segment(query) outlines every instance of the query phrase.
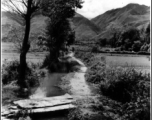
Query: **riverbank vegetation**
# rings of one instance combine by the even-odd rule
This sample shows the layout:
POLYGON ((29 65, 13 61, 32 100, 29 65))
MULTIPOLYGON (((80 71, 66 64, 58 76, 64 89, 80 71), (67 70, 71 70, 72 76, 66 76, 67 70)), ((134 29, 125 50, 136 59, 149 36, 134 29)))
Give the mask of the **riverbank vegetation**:
POLYGON ((19 88, 19 84, 17 84, 18 77, 19 73, 19 61, 17 60, 13 61, 9 61, 5 60, 3 63, 2 68, 2 104, 4 105, 6 104, 10 104, 12 101, 20 99, 27 98, 32 94, 33 94, 32 91, 40 85, 40 83, 41 79, 45 77, 45 71, 39 69, 41 65, 42 64, 36 63, 37 64, 30 62, 26 65, 28 66, 26 72, 27 70, 26 83, 28 86, 28 90, 22 91, 19 88))
POLYGON ((94 102, 94 103, 91 107, 92 110, 95 111, 106 120, 116 120, 120 119, 127 120, 150 120, 150 74, 148 73, 143 73, 138 71, 134 68, 111 67, 110 67, 106 64, 105 58, 104 56, 100 56, 97 54, 89 53, 91 54, 85 54, 81 52, 82 53, 77 53, 76 55, 84 61, 88 67, 88 69, 86 75, 86 80, 91 86, 95 86, 96 92, 95 94, 98 96, 98 102, 94 102))

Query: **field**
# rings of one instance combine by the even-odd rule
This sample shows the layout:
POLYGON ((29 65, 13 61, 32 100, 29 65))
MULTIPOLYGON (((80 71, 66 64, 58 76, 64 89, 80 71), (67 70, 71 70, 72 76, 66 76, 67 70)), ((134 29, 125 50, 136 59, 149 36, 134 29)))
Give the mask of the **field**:
POLYGON ((123 56, 117 55, 119 56, 112 55, 114 56, 106 56, 106 64, 107 64, 112 67, 119 67, 117 66, 126 67, 133 67, 138 70, 143 72, 150 73, 150 56, 138 56, 140 55, 134 56, 136 55, 132 56, 128 56, 124 55, 126 56, 121 55, 123 56))
MULTIPOLYGON (((4 43, 3 41, 2 46, 2 55, 1 53, 2 57, 2 64, 4 60, 9 60, 7 61, 15 60, 19 60, 19 54, 16 50, 13 43, 4 43)), ((42 62, 44 60, 45 56, 47 53, 45 52, 29 52, 27 55, 27 61, 31 62, 36 63, 42 62)))
MULTIPOLYGON (((107 65, 111 66, 112 67, 120 67, 118 66, 127 67, 133 67, 144 72, 148 72, 149 74, 150 70, 150 56, 142 55, 133 55, 111 54, 103 53, 99 53, 98 56, 105 56, 106 59, 105 60, 107 65)), ((5 59, 10 60, 20 59, 19 58, 19 53, 16 52, 14 47, 13 43, 2 43, 2 63, 5 59)), ((48 53, 46 52, 29 52, 27 55, 27 61, 30 61, 35 63, 42 62, 44 60, 45 56, 48 53)), ((77 46, 73 46, 76 50, 80 50, 81 52, 81 49, 77 46)), ((89 49, 85 47, 83 47, 83 51, 86 48, 87 51, 89 49)))

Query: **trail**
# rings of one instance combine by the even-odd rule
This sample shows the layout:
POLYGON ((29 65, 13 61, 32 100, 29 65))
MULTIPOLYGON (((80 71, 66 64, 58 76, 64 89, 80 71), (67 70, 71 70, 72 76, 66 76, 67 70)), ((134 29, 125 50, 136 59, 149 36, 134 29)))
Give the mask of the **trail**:
MULTIPOLYGON (((65 73, 64 74, 58 73, 51 74, 49 73, 41 84, 39 88, 36 90, 35 94, 31 96, 31 98, 35 98, 48 97, 62 95, 67 93, 70 94, 77 103, 77 106, 80 106, 80 108, 82 112, 82 114, 87 115, 91 114, 89 115, 95 114, 91 108, 92 103, 93 101, 97 101, 97 98, 94 96, 90 87, 87 83, 85 78, 85 74, 87 70, 87 68, 79 59, 75 58, 73 54, 72 53, 67 56, 66 56, 71 63, 71 66, 73 62, 74 62, 78 63, 74 66, 78 68, 75 72, 65 73)), ((75 69, 74 67, 73 69, 75 69)))
MULTIPOLYGON (((74 57, 72 58, 75 59, 81 66, 80 65, 80 70, 72 73, 67 74, 67 75, 62 78, 64 83, 64 81, 69 81, 69 85, 68 85, 70 89, 69 90, 72 96, 76 99, 82 99, 87 97, 91 95, 91 91, 87 83, 86 84, 85 75, 86 70, 87 72, 87 67, 85 67, 85 65, 79 60, 74 57)), ((67 85, 63 86, 66 87, 66 86, 67 85)))
POLYGON ((93 102, 98 102, 98 98, 93 94, 92 89, 88 84, 86 81, 85 76, 85 75, 87 71, 87 67, 78 59, 73 56, 71 56, 73 60, 77 61, 78 62, 80 66, 79 65, 79 70, 77 71, 66 74, 62 79, 61 86, 61 88, 67 92, 76 100, 76 104, 78 107, 82 115, 87 116, 91 115, 95 115, 97 114, 94 110, 93 112, 92 105, 95 103, 93 102))
POLYGON ((65 94, 64 90, 60 89, 63 88, 67 88, 68 85, 70 88, 69 90, 71 94, 75 99, 86 98, 86 97, 91 95, 91 91, 87 83, 86 82, 85 77, 85 73, 87 70, 87 68, 79 59, 75 58, 73 53, 71 53, 64 57, 69 57, 71 61, 74 61, 78 63, 79 65, 79 70, 75 71, 76 72, 66 73, 49 73, 47 70, 47 74, 43 81, 42 79, 40 82, 40 85, 38 89, 36 90, 34 94, 29 97, 32 98, 41 98, 46 97, 57 96, 65 94), (66 84, 62 85, 65 81, 69 81, 68 84, 69 85, 66 84), (61 87, 61 88, 59 87, 60 85, 61 87))

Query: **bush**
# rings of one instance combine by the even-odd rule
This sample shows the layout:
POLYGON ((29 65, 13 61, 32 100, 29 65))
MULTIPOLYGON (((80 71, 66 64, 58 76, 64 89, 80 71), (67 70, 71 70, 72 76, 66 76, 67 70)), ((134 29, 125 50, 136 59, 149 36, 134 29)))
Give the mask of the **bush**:
POLYGON ((115 51, 121 51, 121 49, 122 48, 119 47, 115 48, 115 51))
POLYGON ((139 99, 138 101, 132 102, 127 103, 123 105, 121 111, 123 111, 122 114, 123 114, 122 119, 125 120, 150 120, 150 99, 139 99))
POLYGON ((141 46, 140 51, 148 51, 149 47, 149 45, 147 44, 143 44, 145 45, 141 46))
MULTIPOLYGON (((102 112, 106 113, 111 120, 115 120, 119 119, 126 120, 150 120, 150 75, 148 74, 142 74, 141 72, 137 72, 134 68, 126 68, 126 69, 119 67, 121 68, 106 68, 102 67, 102 63, 101 66, 98 62, 98 64, 94 64, 89 70, 87 74, 89 74, 87 78, 87 81, 97 85, 100 92, 101 98, 101 102, 103 103, 103 99, 108 107, 112 110, 110 111, 104 110, 98 111, 102 112), (116 117, 110 116, 111 112, 114 116, 118 116, 116 117)), ((98 106, 103 106, 103 104, 98 106)))
POLYGON ((106 52, 110 52, 110 50, 109 49, 105 49, 106 52))
POLYGON ((4 85, 7 84, 11 83, 13 81, 18 79, 19 64, 19 62, 18 61, 8 62, 5 60, 4 64, 2 66, 2 82, 4 85))
POLYGON ((100 84, 100 89, 103 95, 107 96, 112 99, 123 103, 129 102, 133 100, 135 100, 136 101, 139 95, 145 95, 147 98, 150 94, 150 87, 149 89, 150 76, 148 75, 143 75, 140 71, 140 73, 136 71, 133 69, 125 69, 110 69, 112 70, 107 70, 106 73, 107 74, 103 81, 100 84))
POLYGON ((100 38, 97 43, 101 46, 106 46, 107 42, 107 39, 105 38, 100 38))
POLYGON ((70 110, 68 116, 68 120, 88 120, 88 117, 83 115, 82 112, 80 108, 77 108, 73 110, 70 110))
MULTIPOLYGON (((14 81, 16 82, 18 80, 19 74, 19 61, 15 60, 16 61, 9 61, 11 62, 5 61, 4 62, 2 66, 2 84, 4 85, 9 84, 14 81)), ((26 76, 27 83, 28 83, 30 87, 32 87, 38 84, 39 83, 38 80, 38 73, 37 75, 35 68, 36 70, 36 66, 35 64, 31 64, 29 68, 29 66, 28 64, 26 76)))
POLYGON ((141 46, 141 42, 139 41, 135 41, 132 47, 133 51, 137 52, 140 51, 141 46))
POLYGON ((94 56, 93 53, 89 52, 82 52, 78 51, 75 53, 75 57, 80 59, 87 65, 88 65, 92 64, 94 56))
POLYGON ((95 105, 95 110, 99 113, 103 113, 105 117, 109 118, 111 120, 119 120, 117 119, 124 120, 150 120, 150 75, 148 74, 144 74, 140 72, 138 72, 133 68, 120 68, 122 67, 114 68, 110 68, 105 66, 105 59, 103 60, 99 59, 97 60, 98 57, 94 56, 91 63, 88 68, 86 75, 86 80, 90 83, 94 84, 96 91, 100 96, 99 101, 102 102, 95 105))
POLYGON ((91 51, 91 52, 95 53, 99 52, 99 50, 97 46, 94 46, 91 51))
POLYGON ((103 79, 104 81, 105 73, 103 72, 105 69, 105 64, 102 62, 96 62, 90 67, 89 68, 89 69, 87 73, 86 72, 86 77, 87 81, 92 83, 96 84, 100 83, 103 79))

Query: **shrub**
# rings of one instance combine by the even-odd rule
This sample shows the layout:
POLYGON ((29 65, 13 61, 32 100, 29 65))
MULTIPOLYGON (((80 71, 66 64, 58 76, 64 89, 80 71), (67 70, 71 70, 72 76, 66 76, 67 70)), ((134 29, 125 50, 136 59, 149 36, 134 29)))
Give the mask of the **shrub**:
POLYGON ((141 46, 141 42, 139 41, 135 41, 133 45, 132 46, 133 51, 137 52, 140 51, 141 46))
POLYGON ((101 95, 99 99, 101 103, 99 103, 95 106, 95 110, 99 113, 104 113, 104 117, 105 116, 111 120, 119 120, 117 119, 124 120, 150 120, 150 75, 148 74, 144 74, 140 72, 138 72, 133 68, 126 68, 116 67, 118 68, 113 67, 113 68, 109 67, 105 67, 105 65, 104 60, 94 60, 98 57, 94 56, 92 60, 93 60, 93 61, 87 71, 86 76, 86 80, 91 83, 95 85, 95 89, 101 92, 97 93, 101 95), (105 109, 100 109, 103 108, 105 109))
MULTIPOLYGON (((19 70, 19 61, 15 60, 16 61, 11 61, 9 62, 5 60, 2 66, 2 84, 4 85, 9 84, 14 81, 16 82, 18 80, 19 70)), ((28 83, 30 87, 32 87, 38 84, 39 83, 38 80, 38 73, 37 75, 35 68, 36 70, 36 65, 34 64, 30 64, 32 65, 28 65, 27 70, 26 77, 27 83, 28 83)))
POLYGON ((92 83, 96 84, 100 83, 103 79, 104 81, 105 73, 103 72, 105 69, 105 64, 102 62, 96 62, 90 67, 89 68, 89 69, 87 73, 86 72, 86 77, 87 81, 92 83))
POLYGON ((129 48, 128 51, 132 51, 132 48, 129 48))
MULTIPOLYGON (((89 76, 87 77, 87 81, 94 83, 98 86, 98 89, 100 89, 101 101, 103 103, 103 97, 107 106, 111 108, 111 111, 103 110, 99 111, 102 112, 106 113, 111 120, 115 120, 119 119, 126 120, 150 120, 150 75, 148 74, 142 74, 141 72, 137 72, 134 68, 126 68, 126 69, 119 67, 121 68, 106 68, 102 67, 99 63, 94 65, 90 68, 88 72, 89 76), (118 117, 112 118, 114 117, 110 116, 112 110, 113 112, 112 114, 118 117), (114 102, 109 102, 112 101, 114 102)), ((98 106, 102 106, 104 105, 102 104, 98 106)))
POLYGON ((107 42, 107 39, 105 38, 100 38, 97 43, 99 43, 100 46, 106 46, 107 42))
POLYGON ((103 95, 107 96, 112 99, 123 103, 134 101, 136 101, 139 96, 141 95, 143 97, 149 97, 150 93, 149 94, 150 90, 149 84, 150 80, 150 76, 145 74, 145 75, 140 72, 140 73, 136 71, 133 69, 114 69, 110 69, 112 70, 107 70, 106 73, 107 74, 103 81, 100 84, 100 89, 103 95))
POLYGON ((82 52, 78 51, 75 53, 75 57, 80 59, 87 65, 88 65, 92 64, 94 56, 93 53, 89 52, 82 52))
POLYGON ((139 50, 138 55, 150 55, 150 53, 145 51, 140 51, 139 50))
POLYGON ((119 47, 115 48, 115 51, 121 51, 121 49, 122 48, 119 47))
POLYGON ((18 78, 19 63, 18 61, 8 62, 5 60, 3 65, 2 66, 2 83, 4 84, 8 84, 15 80, 19 79, 18 78))
POLYGON ((148 51, 149 47, 148 44, 143 44, 145 45, 141 46, 140 51, 148 51))
POLYGON ((139 99, 138 101, 132 102, 127 103, 123 105, 121 111, 123 111, 122 114, 123 114, 122 119, 127 120, 150 120, 150 99, 139 99))
POLYGON ((91 52, 95 53, 99 52, 99 50, 97 46, 94 46, 91 51, 91 52))
POLYGON ((106 52, 110 52, 110 50, 109 49, 105 49, 106 52))
POLYGON ((87 116, 84 116, 82 113, 81 109, 79 108, 69 111, 68 118, 68 120, 88 120, 87 116))

